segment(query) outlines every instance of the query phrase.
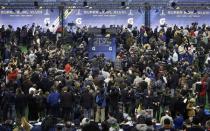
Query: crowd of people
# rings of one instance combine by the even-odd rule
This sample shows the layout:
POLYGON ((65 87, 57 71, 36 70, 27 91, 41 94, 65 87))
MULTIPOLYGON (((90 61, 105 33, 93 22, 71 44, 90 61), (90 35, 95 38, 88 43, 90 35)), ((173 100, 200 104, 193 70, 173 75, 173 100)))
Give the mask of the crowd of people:
POLYGON ((107 60, 104 54, 88 58, 88 52, 87 48, 91 39, 97 36, 86 27, 79 28, 78 26, 76 31, 63 29, 66 39, 59 37, 61 32, 43 31, 40 26, 24 26, 15 30, 11 25, 7 27, 3 25, 0 29, 0 50, 1 54, 0 69, 0 111, 1 131, 12 129, 16 131, 42 130, 45 131, 61 130, 72 131, 81 129, 83 131, 118 131, 122 130, 129 131, 153 131, 157 130, 162 131, 166 130, 170 131, 179 130, 199 131, 210 130, 210 116, 208 103, 210 100, 210 78, 209 74, 210 64, 210 28, 205 25, 199 26, 196 22, 184 27, 158 27, 153 29, 143 26, 139 28, 135 27, 124 28, 119 26, 117 30, 109 35, 103 33, 102 37, 115 37, 117 44, 116 61, 107 60), (20 48, 23 46, 27 48, 27 53, 20 48))

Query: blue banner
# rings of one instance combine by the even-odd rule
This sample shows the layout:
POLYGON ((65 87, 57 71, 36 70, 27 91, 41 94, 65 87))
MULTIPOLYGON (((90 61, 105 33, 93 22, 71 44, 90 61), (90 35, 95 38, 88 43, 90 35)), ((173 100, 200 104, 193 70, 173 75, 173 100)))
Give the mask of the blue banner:
POLYGON ((30 25, 33 23, 37 24, 35 25, 39 25, 42 27, 47 27, 46 25, 48 24, 48 27, 53 27, 51 26, 53 25, 57 26, 59 24, 59 20, 58 15, 59 17, 59 13, 58 9, 23 9, 25 10, 19 9, 15 9, 11 10, 7 9, 4 9, 0 10, 0 25, 11 25, 15 28, 17 27, 21 27, 25 25, 30 25))
POLYGON ((91 39, 89 46, 88 44, 89 59, 93 58, 95 56, 99 56, 100 54, 104 54, 105 58, 110 60, 114 61, 116 57, 116 39, 114 38, 108 38, 104 37, 100 36, 102 37, 95 37, 92 41, 91 39))
POLYGON ((175 24, 179 26, 183 26, 190 25, 195 22, 196 22, 200 25, 205 24, 210 24, 210 10, 167 10, 161 9, 163 10, 152 10, 151 13, 151 24, 152 28, 156 28, 154 27, 159 26, 165 24, 168 26, 174 26, 175 24))
POLYGON ((102 25, 106 25, 104 26, 108 27, 111 25, 122 25, 126 26, 129 24, 140 27, 143 23, 144 25, 144 13, 137 10, 125 10, 127 9, 122 10, 118 9, 119 10, 101 10, 83 9, 75 9, 71 11, 69 12, 71 13, 65 13, 65 22, 66 24, 70 23, 74 23, 78 26, 82 27, 83 26, 89 26, 96 27, 94 26, 101 27, 102 25))

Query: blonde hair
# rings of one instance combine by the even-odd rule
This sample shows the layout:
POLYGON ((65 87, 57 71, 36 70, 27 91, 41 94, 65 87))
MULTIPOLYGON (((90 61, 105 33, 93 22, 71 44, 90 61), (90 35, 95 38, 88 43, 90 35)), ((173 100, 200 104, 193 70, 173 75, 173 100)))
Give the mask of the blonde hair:
POLYGON ((22 117, 21 120, 21 125, 25 130, 26 131, 30 131, 32 127, 32 125, 28 123, 25 117, 22 117))

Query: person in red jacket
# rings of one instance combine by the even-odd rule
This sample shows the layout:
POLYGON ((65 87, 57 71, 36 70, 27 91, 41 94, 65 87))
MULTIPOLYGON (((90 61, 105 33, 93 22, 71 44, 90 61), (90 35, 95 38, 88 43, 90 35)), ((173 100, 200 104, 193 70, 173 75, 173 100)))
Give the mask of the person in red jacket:
POLYGON ((206 82, 207 82, 208 75, 206 74, 205 74, 201 81, 201 91, 199 92, 198 103, 200 105, 205 105, 206 101, 206 96, 207 86, 206 82))
POLYGON ((9 71, 7 75, 7 79, 10 81, 16 80, 17 79, 18 71, 18 70, 13 68, 13 69, 9 71))
POLYGON ((64 70, 66 74, 69 74, 71 71, 71 65, 69 63, 65 65, 65 69, 64 70))

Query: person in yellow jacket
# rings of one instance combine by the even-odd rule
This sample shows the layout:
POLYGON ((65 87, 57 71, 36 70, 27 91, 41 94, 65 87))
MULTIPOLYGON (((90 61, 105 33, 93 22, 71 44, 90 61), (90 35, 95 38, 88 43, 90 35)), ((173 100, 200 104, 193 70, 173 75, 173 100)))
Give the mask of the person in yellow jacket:
POLYGON ((14 131, 30 131, 32 127, 32 125, 28 123, 25 117, 22 117, 21 120, 17 120, 17 127, 12 130, 14 131))
POLYGON ((192 119, 195 115, 195 109, 194 105, 195 103, 195 99, 193 98, 191 98, 188 103, 186 108, 188 117, 191 122, 192 120, 192 119))

